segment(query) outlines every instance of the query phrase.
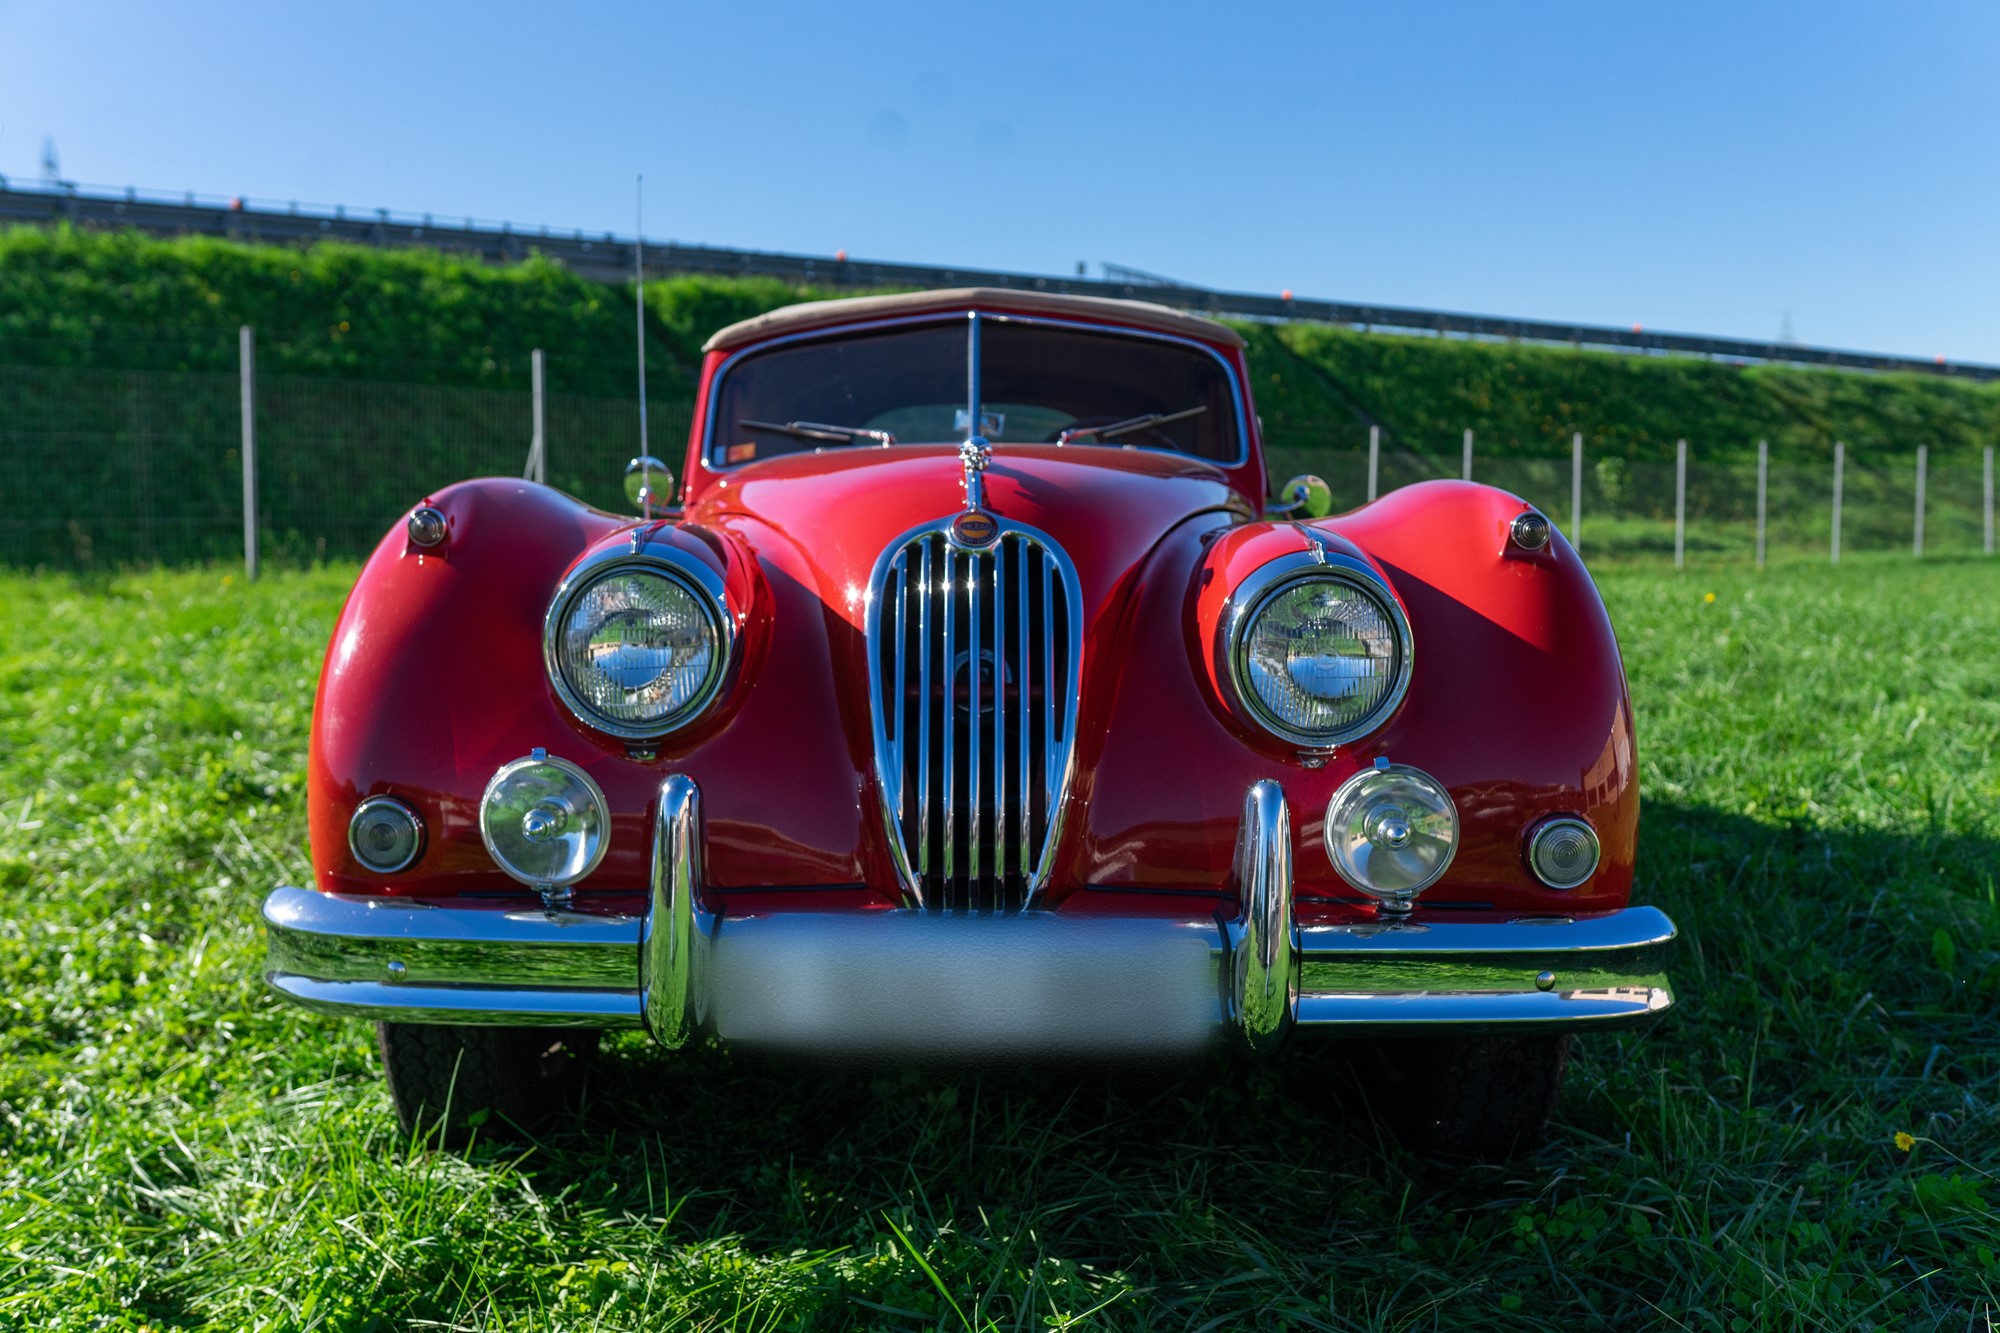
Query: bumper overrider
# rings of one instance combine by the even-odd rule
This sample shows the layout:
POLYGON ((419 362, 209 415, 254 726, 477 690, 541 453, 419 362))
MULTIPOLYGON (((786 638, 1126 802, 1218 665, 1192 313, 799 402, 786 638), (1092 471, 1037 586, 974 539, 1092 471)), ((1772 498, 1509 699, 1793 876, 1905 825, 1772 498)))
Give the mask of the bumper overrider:
POLYGON ((1246 794, 1234 868, 1240 911, 1233 919, 1067 917, 1047 912, 988 918, 943 917, 918 911, 718 917, 703 906, 701 793, 686 775, 669 775, 659 789, 648 909, 641 915, 338 895, 284 886, 264 903, 269 943, 266 980, 280 995, 309 1008, 358 1017, 418 1023, 640 1027, 671 1048, 708 1033, 743 1044, 984 1052, 1150 1051, 1196 1046, 1224 1033, 1259 1054, 1276 1049, 1293 1030, 1338 1035, 1397 1030, 1554 1030, 1611 1027, 1653 1019, 1674 1003, 1666 972, 1677 932, 1663 912, 1642 906, 1589 916, 1299 926, 1293 910, 1289 811, 1276 782, 1257 782, 1246 794))

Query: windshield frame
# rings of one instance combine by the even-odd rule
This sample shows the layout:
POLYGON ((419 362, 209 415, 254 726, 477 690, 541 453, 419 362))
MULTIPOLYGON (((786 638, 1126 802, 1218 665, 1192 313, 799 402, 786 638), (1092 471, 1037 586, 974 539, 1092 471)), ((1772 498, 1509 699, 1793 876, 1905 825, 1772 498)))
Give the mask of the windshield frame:
MULTIPOLYGON (((900 327, 962 323, 968 326, 967 339, 976 338, 978 324, 984 321, 1039 326, 1145 340, 1194 349, 1216 361, 1229 386, 1238 447, 1231 459, 1208 459, 1181 450, 1138 444, 1095 443, 1064 446, 1053 443, 995 442, 992 448, 999 451, 1092 448, 1130 449, 1198 462, 1229 472, 1249 463, 1251 454, 1244 388, 1234 364, 1216 348, 1199 340, 1163 332, 1092 321, 1017 314, 969 307, 959 310, 865 321, 803 331, 747 345, 728 354, 711 376, 702 405, 703 427, 698 454, 703 471, 720 474, 758 465, 759 459, 732 464, 718 459, 716 448, 716 411, 724 382, 739 361, 774 348, 900 327)), ((962 442, 948 439, 935 441, 910 441, 889 445, 857 443, 838 447, 839 452, 916 447, 952 447, 962 442)))

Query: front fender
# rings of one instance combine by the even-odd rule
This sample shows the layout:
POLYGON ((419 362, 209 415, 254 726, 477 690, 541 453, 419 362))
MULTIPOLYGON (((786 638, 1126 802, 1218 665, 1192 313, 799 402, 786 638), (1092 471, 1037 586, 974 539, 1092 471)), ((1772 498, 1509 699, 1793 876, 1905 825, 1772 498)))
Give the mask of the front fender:
POLYGON ((1354 512, 1313 524, 1376 565, 1404 606, 1412 625, 1415 664, 1408 694, 1386 727, 1328 756, 1305 756, 1238 719, 1223 703, 1212 679, 1213 635, 1206 613, 1249 568, 1307 546, 1307 536, 1290 523, 1253 524, 1225 531, 1182 529, 1161 546, 1127 627, 1126 669, 1093 753, 1086 805, 1064 879, 1071 885, 1216 893, 1227 885, 1242 793, 1261 778, 1277 779, 1291 808, 1300 913, 1336 918, 1373 908, 1334 873, 1323 843, 1325 806, 1341 782, 1382 755, 1424 769, 1450 788, 1461 818, 1461 846, 1446 877, 1423 896, 1425 905, 1535 912, 1602 911, 1625 905, 1631 890, 1638 815, 1632 718, 1621 660, 1603 603, 1576 553, 1558 534, 1541 553, 1509 548, 1506 530, 1524 503, 1503 491, 1470 483, 1435 482, 1406 488, 1354 512), (1563 893, 1542 887, 1526 869, 1525 832, 1537 819, 1555 812, 1581 814, 1593 823, 1604 846, 1600 868, 1584 886, 1563 893))
POLYGON ((770 661, 829 661, 829 617, 813 592, 724 532, 601 513, 544 486, 488 478, 453 486, 427 501, 447 515, 449 536, 435 549, 412 546, 399 523, 371 555, 337 623, 316 700, 308 778, 309 825, 317 883, 327 892, 438 897, 470 892, 528 893, 497 870, 479 835, 479 800, 497 768, 540 747, 580 765, 603 789, 613 813, 610 849, 579 895, 640 896, 646 887, 652 810, 663 771, 687 772, 712 796, 708 860, 718 891, 736 887, 857 890, 868 879, 862 805, 864 772, 839 726, 832 682, 825 672, 768 672, 770 661), (634 539, 706 562, 722 577, 739 629, 734 677, 707 716, 653 746, 632 748, 579 722, 555 695, 543 664, 543 626, 551 597, 567 571, 587 553, 634 539), (426 827, 425 853, 407 872, 386 876, 365 871, 347 849, 347 823, 361 799, 393 794, 416 808, 426 827), (785 785, 786 801, 769 799, 775 781, 785 785))

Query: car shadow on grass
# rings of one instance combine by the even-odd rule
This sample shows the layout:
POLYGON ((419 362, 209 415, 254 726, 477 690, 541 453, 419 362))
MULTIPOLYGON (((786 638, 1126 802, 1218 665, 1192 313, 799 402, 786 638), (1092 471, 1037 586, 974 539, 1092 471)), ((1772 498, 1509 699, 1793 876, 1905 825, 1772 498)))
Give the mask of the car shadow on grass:
POLYGON ((1579 1042, 1552 1143, 1534 1157, 1495 1167, 1429 1162, 1398 1149, 1334 1045, 1262 1062, 1222 1055, 1155 1065, 1012 1064, 965 1069, 787 1058, 709 1048, 675 1055, 628 1034, 610 1043, 590 1070, 582 1106, 538 1137, 521 1167, 544 1189, 608 1211, 672 1220, 675 1234, 728 1235, 776 1253, 880 1242, 884 1217, 932 1236, 969 1228, 996 1246, 1029 1231, 1047 1251, 1155 1274, 1222 1274, 1247 1251, 1340 1247, 1379 1254, 1483 1210, 1525 1209, 1550 1189, 1621 1194, 1667 1209, 1677 1191, 1710 1190, 1716 1226, 1734 1209, 1754 1219, 1763 1176, 1795 1158, 1801 1173, 1859 1178, 1881 1154, 1877 1121, 1946 1135, 1987 1171, 1997 1169, 1993 1112, 2000 1086, 2000 916, 1992 890, 2000 843, 1980 831, 1826 829, 1656 800, 1645 804, 1639 899, 1664 907, 1682 928, 1676 1011, 1648 1030, 1588 1035, 1579 1042))

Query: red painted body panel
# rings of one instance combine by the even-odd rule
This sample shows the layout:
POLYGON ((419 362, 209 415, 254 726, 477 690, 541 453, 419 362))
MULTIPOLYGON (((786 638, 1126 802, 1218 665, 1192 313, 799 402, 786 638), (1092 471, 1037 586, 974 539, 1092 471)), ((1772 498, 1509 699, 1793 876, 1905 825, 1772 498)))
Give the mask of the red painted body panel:
MULTIPOLYGON (((847 448, 714 471, 691 449, 681 522, 648 524, 591 510, 545 487, 502 479, 463 483, 432 498, 451 523, 445 544, 428 553, 406 545, 400 524, 370 558, 333 634, 315 715, 309 789, 314 866, 321 889, 350 893, 529 893, 494 868, 478 836, 478 800, 494 769, 538 746, 581 764, 603 788, 615 811, 611 852, 577 893, 598 907, 640 906, 654 797, 664 772, 687 772, 703 790, 709 881, 724 911, 869 910, 898 902, 874 779, 865 646, 866 588, 877 556, 901 534, 961 507, 960 465, 950 447, 847 448), (712 713, 644 758, 575 721, 549 687, 542 656, 543 615, 563 574, 585 554, 637 538, 686 551, 722 575, 739 639, 731 677, 712 713), (410 800, 427 823, 428 849, 412 871, 386 878, 361 871, 348 854, 344 830, 355 803, 380 792, 410 800)), ((1506 526, 1521 502, 1492 488, 1452 482, 1417 485, 1315 527, 1383 572, 1412 620, 1416 671, 1403 707, 1381 731, 1315 765, 1230 713, 1213 681, 1213 629, 1227 591, 1264 560, 1306 548, 1295 524, 1257 522, 1249 502, 1264 490, 1260 456, 1231 470, 1168 454, 1103 447, 999 448, 985 479, 990 510, 1048 533, 1078 567, 1085 639, 1075 778, 1048 901, 1075 913, 1203 914, 1224 903, 1243 794, 1259 778, 1278 779, 1291 802, 1302 920, 1342 919, 1374 910, 1335 877, 1319 840, 1326 801, 1343 778, 1383 753, 1432 773, 1454 792, 1464 832, 1457 860, 1423 905, 1566 911, 1622 907, 1630 893, 1637 814, 1630 708, 1610 623, 1580 561, 1560 537, 1533 557, 1506 548, 1506 526), (1604 865, 1583 889, 1561 894, 1538 887, 1524 867, 1523 831, 1537 816, 1558 811, 1587 815, 1603 837, 1604 865)))

